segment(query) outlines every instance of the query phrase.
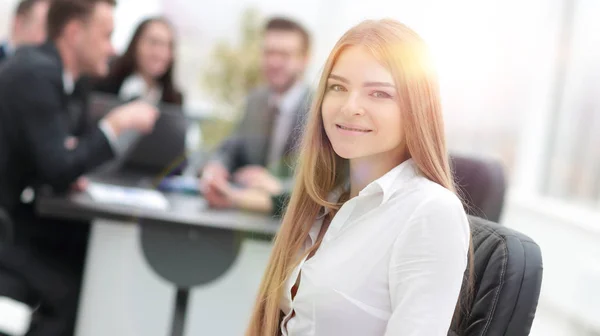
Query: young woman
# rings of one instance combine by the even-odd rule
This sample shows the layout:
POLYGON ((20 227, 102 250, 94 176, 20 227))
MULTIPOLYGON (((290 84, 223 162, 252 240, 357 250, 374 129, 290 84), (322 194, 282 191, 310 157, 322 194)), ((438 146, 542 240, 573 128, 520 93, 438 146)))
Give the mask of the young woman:
POLYGON ((428 60, 424 42, 409 28, 393 20, 365 21, 348 31, 335 46, 327 61, 307 124, 296 174, 296 183, 261 286, 247 335, 256 336, 290 335, 299 336, 361 335, 443 336, 447 334, 454 313, 467 264, 470 239, 468 220, 459 199, 455 194, 446 149, 438 85, 428 60))
POLYGON ((113 61, 109 75, 97 84, 96 90, 117 95, 124 100, 142 98, 153 103, 163 102, 181 105, 183 101, 182 95, 175 87, 173 80, 174 54, 174 33, 170 24, 165 18, 150 18, 142 22, 137 28, 125 53, 113 61))

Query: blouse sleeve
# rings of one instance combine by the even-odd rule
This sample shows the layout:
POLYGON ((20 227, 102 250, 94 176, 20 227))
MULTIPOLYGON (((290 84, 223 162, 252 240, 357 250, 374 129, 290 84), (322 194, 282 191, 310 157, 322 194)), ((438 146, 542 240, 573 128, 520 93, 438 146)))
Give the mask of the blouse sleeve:
POLYGON ((443 194, 422 203, 417 209, 405 229, 395 241, 389 267, 389 281, 392 309, 392 314, 388 322, 385 335, 422 336, 447 336, 461 287, 467 263, 470 235, 468 220, 461 203, 453 194, 443 194))

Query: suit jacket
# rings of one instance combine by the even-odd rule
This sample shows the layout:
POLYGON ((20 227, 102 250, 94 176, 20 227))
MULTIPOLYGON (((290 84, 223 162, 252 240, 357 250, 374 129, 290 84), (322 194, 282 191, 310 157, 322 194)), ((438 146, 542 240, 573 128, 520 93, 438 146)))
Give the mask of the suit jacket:
MULTIPOLYGON (((20 194, 25 187, 49 186, 58 191, 66 190, 77 178, 113 158, 114 154, 108 140, 98 126, 88 127, 80 100, 66 93, 63 82, 63 68, 60 56, 55 46, 51 42, 40 46, 20 48, 15 55, 0 65, 0 205, 12 213, 19 204, 20 194), (78 146, 72 150, 66 149, 64 145, 65 139, 70 136, 78 136, 78 146), (80 102, 79 106, 72 106, 76 102, 80 102)), ((77 86, 73 95, 78 96, 77 86)))
POLYGON ((8 56, 8 53, 6 49, 7 47, 6 43, 4 43, 0 45, 0 62, 4 61, 8 56))
MULTIPOLYGON (((246 165, 255 165, 266 166, 269 147, 271 130, 275 116, 272 115, 272 111, 268 107, 269 91, 265 88, 261 88, 252 92, 247 99, 244 115, 235 133, 220 146, 214 155, 213 159, 221 162, 232 172, 246 165)), ((307 87, 304 95, 295 109, 293 128, 286 140, 283 152, 283 158, 284 162, 280 178, 289 180, 293 175, 293 169, 297 156, 296 148, 303 131, 305 118, 309 108, 309 100, 310 92, 307 87)))

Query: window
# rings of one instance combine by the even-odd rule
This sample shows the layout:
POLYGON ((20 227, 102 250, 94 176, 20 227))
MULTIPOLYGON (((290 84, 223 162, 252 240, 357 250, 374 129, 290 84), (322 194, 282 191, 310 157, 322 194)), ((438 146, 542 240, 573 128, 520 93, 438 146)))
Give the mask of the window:
POLYGON ((600 35, 594 32, 600 31, 600 22, 596 17, 600 10, 600 2, 593 0, 581 0, 572 2, 573 10, 565 15, 571 15, 569 22, 572 27, 567 27, 566 46, 566 56, 560 66, 564 66, 564 80, 558 83, 558 91, 556 117, 551 132, 547 162, 548 169, 543 186, 545 194, 568 201, 593 207, 600 207, 600 35))

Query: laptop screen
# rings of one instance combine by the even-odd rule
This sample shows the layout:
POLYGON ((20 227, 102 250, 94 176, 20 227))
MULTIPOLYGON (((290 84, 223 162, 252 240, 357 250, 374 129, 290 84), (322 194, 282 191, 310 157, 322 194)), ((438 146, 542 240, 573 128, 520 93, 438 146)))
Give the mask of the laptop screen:
MULTIPOLYGON (((118 145, 123 147, 120 151, 124 155, 119 160, 121 169, 132 170, 153 175, 167 175, 180 168, 185 163, 186 133, 190 123, 185 116, 181 106, 161 103, 157 107, 160 113, 152 132, 148 134, 142 134, 132 131, 126 132, 119 137, 118 145)), ((89 114, 89 121, 92 125, 97 123, 111 110, 126 103, 114 95, 94 92, 90 97, 89 114)))

